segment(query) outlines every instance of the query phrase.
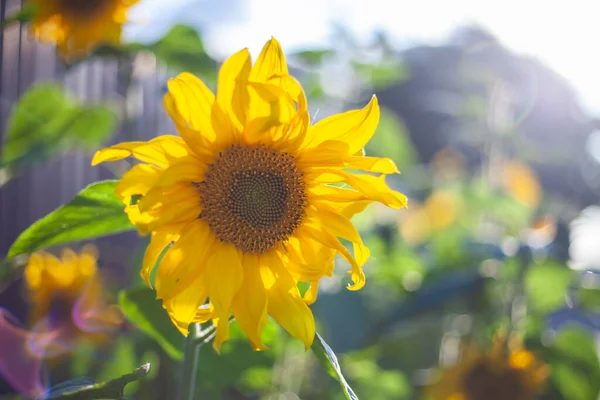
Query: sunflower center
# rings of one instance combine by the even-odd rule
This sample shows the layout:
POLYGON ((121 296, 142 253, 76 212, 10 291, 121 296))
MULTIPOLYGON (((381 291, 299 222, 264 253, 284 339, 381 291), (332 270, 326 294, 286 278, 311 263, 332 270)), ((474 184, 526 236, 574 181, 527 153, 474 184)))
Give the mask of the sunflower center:
POLYGON ((265 253, 289 238, 300 224, 303 217, 306 204, 305 185, 303 175, 295 163, 294 157, 287 153, 268 149, 264 146, 252 147, 233 145, 223 152, 209 167, 205 175, 205 180, 197 184, 200 192, 203 210, 200 217, 206 221, 215 234, 221 241, 232 244, 245 253, 265 253))
POLYGON ((509 368, 498 369, 486 362, 482 362, 477 364, 466 374, 464 382, 466 395, 468 400, 504 400, 508 399, 521 400, 529 399, 531 394, 525 386, 521 376, 516 370, 509 368))

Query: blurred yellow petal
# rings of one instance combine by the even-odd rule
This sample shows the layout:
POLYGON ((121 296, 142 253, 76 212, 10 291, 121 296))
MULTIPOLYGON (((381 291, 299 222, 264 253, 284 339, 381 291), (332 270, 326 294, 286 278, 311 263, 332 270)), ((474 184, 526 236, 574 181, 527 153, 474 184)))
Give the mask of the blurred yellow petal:
POLYGON ((542 195, 542 189, 534 172, 528 165, 516 161, 512 161, 503 167, 502 176, 502 181, 504 186, 508 192, 515 200, 529 208, 534 209, 539 205, 542 195))

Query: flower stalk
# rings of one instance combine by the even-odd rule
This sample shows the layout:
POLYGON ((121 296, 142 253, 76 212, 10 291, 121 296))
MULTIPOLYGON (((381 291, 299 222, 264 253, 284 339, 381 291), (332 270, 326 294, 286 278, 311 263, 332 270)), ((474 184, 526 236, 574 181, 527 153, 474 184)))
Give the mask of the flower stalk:
POLYGON ((189 327, 189 332, 185 343, 184 358, 181 373, 180 384, 178 392, 177 400, 193 400, 195 391, 199 358, 199 353, 201 346, 205 339, 206 332, 201 330, 201 323, 192 323, 189 327))

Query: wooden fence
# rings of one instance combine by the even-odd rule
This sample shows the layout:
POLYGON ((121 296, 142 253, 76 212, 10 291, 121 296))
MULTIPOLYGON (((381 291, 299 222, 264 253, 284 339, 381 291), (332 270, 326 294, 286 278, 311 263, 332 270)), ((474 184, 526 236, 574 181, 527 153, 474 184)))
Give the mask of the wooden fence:
MULTIPOLYGON (((114 105, 117 110, 129 109, 129 121, 120 125, 110 143, 126 139, 146 140, 163 133, 174 133, 174 128, 162 105, 163 92, 168 75, 165 69, 157 68, 152 56, 138 57, 134 60, 102 59, 90 59, 68 70, 57 60, 53 46, 37 43, 30 33, 27 24, 15 24, 9 25, 0 38, 0 136, 4 136, 8 118, 16 101, 32 84, 42 81, 55 81, 63 84, 70 93, 82 102, 106 102, 114 105), (130 85, 125 84, 128 71, 132 71, 130 85)), ((91 155, 75 151, 25 171, 0 188, 0 257, 5 254, 16 237, 33 222, 67 201, 88 184, 95 181, 112 177, 111 173, 103 167, 90 167, 91 155)), ((3 21, 20 9, 23 0, 1 0, 0 16, 3 21)))

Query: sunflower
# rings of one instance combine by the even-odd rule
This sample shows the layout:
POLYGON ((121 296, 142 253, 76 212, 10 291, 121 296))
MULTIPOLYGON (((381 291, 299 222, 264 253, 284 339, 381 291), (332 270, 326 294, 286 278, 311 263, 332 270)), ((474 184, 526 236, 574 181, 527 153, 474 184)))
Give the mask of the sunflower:
POLYGON ((273 37, 264 47, 253 66, 247 48, 239 51, 226 60, 219 71, 216 96, 195 76, 185 72, 169 81, 164 103, 181 136, 161 136, 147 142, 122 143, 96 152, 92 164, 123 159, 131 155, 142 162, 125 173, 114 191, 126 204, 125 211, 142 235, 151 233, 151 241, 146 251, 141 274, 147 285, 159 257, 168 245, 172 244, 161 259, 154 281, 156 292, 176 326, 186 335, 190 323, 212 320, 217 327, 213 346, 217 352, 229 336, 229 317, 232 313, 256 350, 265 349, 260 337, 269 315, 293 336, 302 340, 308 349, 315 335, 314 319, 308 305, 316 300, 319 279, 332 275, 334 256, 339 253, 351 266, 352 291, 360 289, 366 283, 362 267, 370 255, 349 218, 375 200, 397 209, 406 206, 406 197, 386 186, 384 175, 398 171, 390 159, 363 156, 363 148, 375 132, 380 114, 375 96, 363 109, 332 116, 312 125, 303 88, 289 75, 285 57, 278 42, 273 37), (310 283, 303 297, 296 286, 299 281, 310 283), (340 242, 339 237, 353 243, 353 254, 340 242), (362 170, 383 175, 354 174, 347 170, 362 170))
POLYGON ((118 329, 122 321, 122 316, 117 306, 108 305, 105 298, 103 282, 98 272, 96 263, 97 253, 95 247, 87 244, 79 255, 69 249, 62 250, 61 260, 48 252, 38 252, 31 256, 25 269, 24 275, 30 309, 29 318, 29 350, 43 358, 58 356, 73 350, 73 344, 78 341, 87 341, 102 342, 118 329))
POLYGON ((37 39, 46 42, 55 43, 65 58, 70 59, 87 55, 99 44, 120 44, 121 38, 122 25, 127 21, 126 14, 129 8, 140 0, 29 0, 29 4, 35 7, 36 12, 32 22, 32 30, 37 39))
POLYGON ((534 355, 523 347, 519 338, 513 337, 507 346, 506 340, 498 335, 494 340, 491 351, 487 353, 474 346, 466 346, 461 353, 462 358, 458 364, 444 371, 441 380, 428 389, 428 400, 530 400, 540 393, 548 376, 548 367, 537 359, 534 355))
POLYGON ((63 250, 61 260, 47 252, 39 252, 31 255, 25 268, 24 277, 27 298, 30 307, 29 320, 29 328, 22 327, 16 318, 7 310, 0 308, 0 373, 15 390, 29 398, 44 398, 47 383, 42 369, 43 361, 54 365, 65 355, 74 350, 76 345, 81 342, 106 343, 111 334, 119 328, 123 318, 117 306, 107 305, 104 293, 104 286, 98 272, 96 263, 97 253, 93 246, 87 245, 79 255, 68 249, 63 250))

